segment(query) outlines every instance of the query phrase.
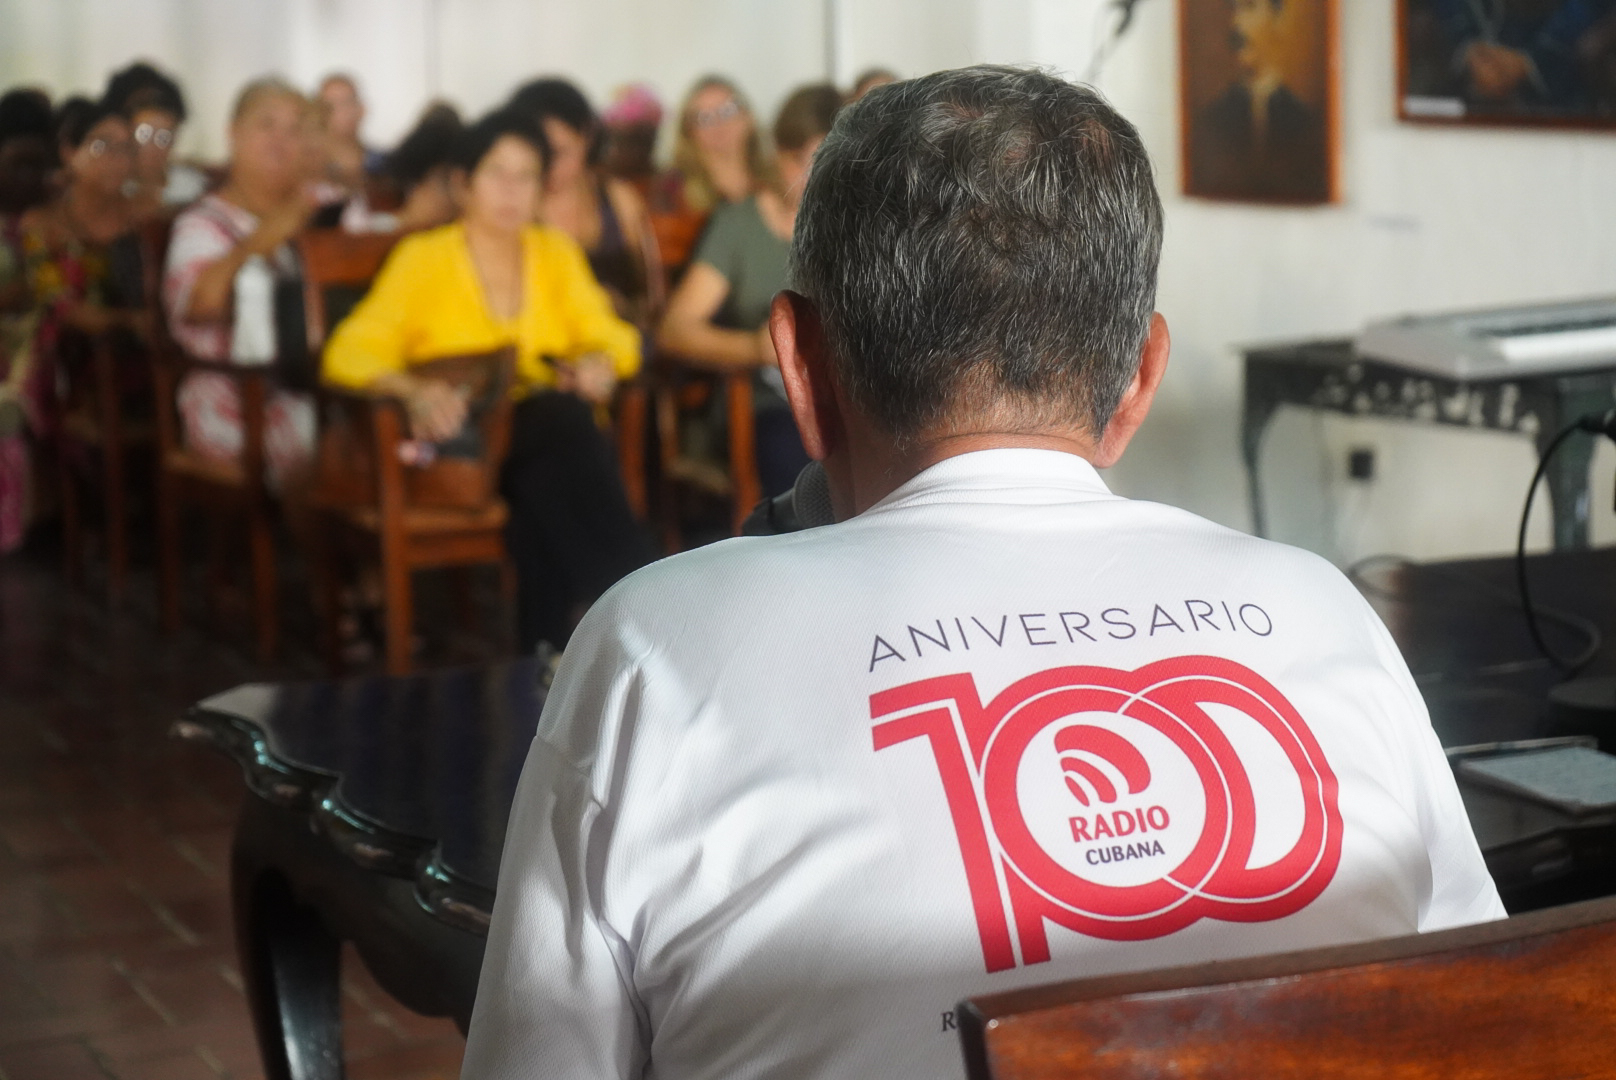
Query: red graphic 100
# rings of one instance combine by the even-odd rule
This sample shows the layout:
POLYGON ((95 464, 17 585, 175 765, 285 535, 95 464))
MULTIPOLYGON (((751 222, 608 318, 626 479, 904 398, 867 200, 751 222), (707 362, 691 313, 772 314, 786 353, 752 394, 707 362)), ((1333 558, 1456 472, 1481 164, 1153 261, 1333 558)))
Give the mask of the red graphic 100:
POLYGON ((988 972, 1050 959, 1046 921, 1102 939, 1139 940, 1170 934, 1203 918, 1252 923, 1280 918, 1304 908, 1328 886, 1339 861, 1342 833, 1335 777, 1305 721, 1273 686, 1249 669, 1220 657, 1190 656, 1161 661, 1131 672, 1099 667, 1062 667, 1023 678, 984 704, 969 673, 928 679, 881 692, 870 698, 875 750, 925 738, 935 759, 962 855, 988 972))

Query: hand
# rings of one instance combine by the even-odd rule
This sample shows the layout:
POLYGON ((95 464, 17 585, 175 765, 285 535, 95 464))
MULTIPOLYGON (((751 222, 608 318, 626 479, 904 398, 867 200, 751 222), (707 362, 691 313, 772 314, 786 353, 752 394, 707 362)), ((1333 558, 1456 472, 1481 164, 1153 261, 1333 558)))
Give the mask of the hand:
POLYGON ((1488 100, 1501 100, 1510 97, 1530 75, 1532 67, 1530 58, 1521 51, 1503 46, 1477 41, 1469 47, 1466 57, 1473 89, 1478 97, 1488 100))
POLYGON ((593 404, 605 404, 611 401, 617 382, 615 368, 610 358, 602 353, 590 353, 580 357, 565 370, 569 376, 567 389, 593 404))
POLYGON ((456 435, 464 423, 467 415, 467 401, 462 391, 440 380, 424 379, 416 381, 405 400, 412 438, 440 443, 456 435))
POLYGON ((294 199, 262 217, 256 229, 242 243, 243 249, 249 254, 268 256, 305 228, 319 206, 308 191, 303 191, 294 199))
POLYGON ((778 367, 778 360, 769 327, 766 323, 756 334, 759 367, 778 367))

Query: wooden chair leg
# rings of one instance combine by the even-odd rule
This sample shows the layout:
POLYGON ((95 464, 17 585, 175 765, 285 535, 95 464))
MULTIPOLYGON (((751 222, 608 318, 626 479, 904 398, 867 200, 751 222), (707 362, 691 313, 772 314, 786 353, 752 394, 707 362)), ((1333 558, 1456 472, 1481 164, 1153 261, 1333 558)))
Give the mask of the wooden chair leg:
POLYGON ((253 512, 248 523, 253 582, 253 604, 258 656, 261 661, 269 661, 275 654, 278 643, 278 590, 275 545, 272 524, 264 510, 260 508, 253 512))
POLYGON ((396 676, 409 675, 412 669, 411 641, 413 625, 413 605, 411 572, 402 552, 389 551, 384 544, 381 561, 384 597, 385 643, 385 659, 387 674, 396 676))
POLYGON ((60 491, 64 569, 64 576, 71 585, 81 585, 84 558, 82 525, 76 478, 72 474, 71 457, 65 442, 58 442, 56 449, 60 491))
POLYGON ((164 630, 172 634, 179 626, 181 555, 177 497, 171 481, 160 471, 158 482, 158 562, 161 623, 164 630))
POLYGON ((340 629, 342 611, 340 581, 337 563, 337 546, 333 528, 327 520, 319 519, 310 531, 310 555, 315 597, 316 614, 320 624, 321 644, 327 666, 334 675, 341 675, 345 669, 340 629))
POLYGON ((104 506, 108 564, 108 604, 115 608, 121 604, 126 585, 127 571, 127 557, 126 498, 122 447, 110 443, 104 449, 104 506))
POLYGON ((207 567, 206 584, 209 613, 214 625, 222 630, 226 624, 226 593, 229 583, 227 555, 228 550, 227 521, 219 516, 208 514, 206 518, 207 567))
POLYGON ((451 595, 456 618, 462 630, 468 634, 475 633, 477 628, 477 616, 475 598, 475 567, 467 566, 449 567, 451 595))
POLYGON ((507 557, 498 563, 501 604, 501 618, 500 623, 502 630, 500 639, 502 646, 508 650, 514 650, 517 632, 516 614, 517 610, 518 583, 515 564, 507 557))

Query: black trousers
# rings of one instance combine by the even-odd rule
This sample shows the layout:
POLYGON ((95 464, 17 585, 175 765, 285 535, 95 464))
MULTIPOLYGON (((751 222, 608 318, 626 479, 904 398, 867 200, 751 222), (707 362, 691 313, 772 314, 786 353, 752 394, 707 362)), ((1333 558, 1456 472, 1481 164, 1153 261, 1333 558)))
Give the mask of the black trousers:
POLYGON ((505 537, 518 577, 518 646, 528 653, 542 640, 563 649, 578 614, 623 576, 653 560, 657 553, 627 504, 613 446, 595 422, 591 406, 572 394, 541 390, 518 402, 514 409, 511 446, 500 480, 511 513, 505 537))

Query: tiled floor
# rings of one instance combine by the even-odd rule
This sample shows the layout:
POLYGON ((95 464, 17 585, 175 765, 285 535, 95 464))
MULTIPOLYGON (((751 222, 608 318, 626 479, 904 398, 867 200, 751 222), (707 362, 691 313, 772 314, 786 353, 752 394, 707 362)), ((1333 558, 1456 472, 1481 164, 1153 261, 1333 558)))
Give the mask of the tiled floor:
MULTIPOLYGON (((245 680, 316 673, 305 651, 269 671, 252 666, 237 648, 199 630, 165 638, 157 634, 149 594, 137 589, 125 613, 110 616, 100 601, 66 587, 48 556, 14 556, 0 561, 0 1080, 209 1080, 261 1076, 230 937, 227 865, 231 825, 244 789, 232 762, 168 740, 165 729, 189 702, 245 680)), ((345 1036, 350 1077, 407 1080, 457 1076, 463 1042, 448 1020, 417 1017, 386 996, 351 954, 345 958, 345 1036)))

